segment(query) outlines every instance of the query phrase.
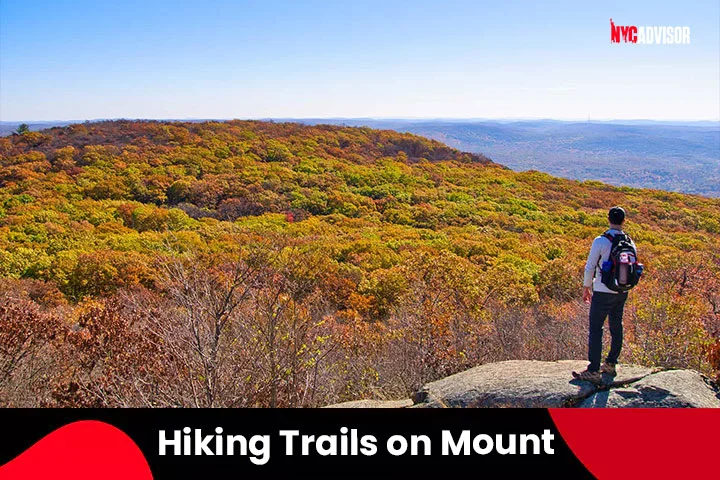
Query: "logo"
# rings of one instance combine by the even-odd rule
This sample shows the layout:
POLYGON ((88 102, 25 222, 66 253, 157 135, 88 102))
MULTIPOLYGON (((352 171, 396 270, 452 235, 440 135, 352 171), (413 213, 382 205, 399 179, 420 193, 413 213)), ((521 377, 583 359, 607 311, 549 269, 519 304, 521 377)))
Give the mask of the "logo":
POLYGON ((690 27, 686 26, 627 26, 615 25, 612 19, 610 19, 610 33, 611 43, 653 44, 679 44, 686 45, 690 44, 690 27))

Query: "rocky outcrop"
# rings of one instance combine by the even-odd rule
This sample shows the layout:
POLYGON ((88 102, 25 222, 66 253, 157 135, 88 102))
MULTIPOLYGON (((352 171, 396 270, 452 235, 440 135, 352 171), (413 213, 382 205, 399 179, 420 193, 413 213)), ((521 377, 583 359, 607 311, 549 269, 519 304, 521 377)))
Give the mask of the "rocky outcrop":
POLYGON ((693 370, 663 370, 634 365, 618 365, 616 378, 604 374, 602 385, 597 385, 574 379, 570 372, 586 369, 587 361, 567 360, 551 362, 523 360, 513 360, 482 365, 427 384, 416 393, 413 400, 382 401, 378 400, 363 400, 331 405, 332 408, 464 408, 487 407, 537 407, 546 408, 569 407, 596 408, 652 408, 677 407, 720 408, 720 392, 707 378, 693 370))
MULTIPOLYGON (((550 362, 519 360, 513 360, 482 365, 425 385, 415 396, 416 403, 429 407, 539 407, 552 408, 573 406, 595 393, 598 387, 590 383, 573 379, 571 372, 583 370, 588 362, 569 360, 550 362)), ((618 367, 618 376, 614 378, 608 376, 604 379, 606 387, 621 386, 640 380, 653 373, 651 368, 630 365, 618 367)))
POLYGON ((376 400, 366 399, 362 400, 350 401, 326 406, 325 408, 400 408, 409 407, 413 405, 412 399, 392 400, 376 400))
POLYGON ((585 408, 644 408, 648 407, 663 408, 720 408, 720 394, 697 372, 689 370, 675 370, 656 373, 621 388, 598 391, 583 401, 579 406, 585 408))

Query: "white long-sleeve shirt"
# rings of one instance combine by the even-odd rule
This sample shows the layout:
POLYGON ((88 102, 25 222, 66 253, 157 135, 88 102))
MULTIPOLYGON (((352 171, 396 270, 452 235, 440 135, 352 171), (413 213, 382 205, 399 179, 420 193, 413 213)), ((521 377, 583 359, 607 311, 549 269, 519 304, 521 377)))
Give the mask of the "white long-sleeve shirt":
MULTIPOLYGON (((602 283, 601 274, 601 267, 603 262, 608 260, 611 252, 612 242, 607 238, 601 235, 595 238, 592 244, 590 252, 585 266, 583 284, 584 287, 592 287, 594 292, 612 293, 614 294, 619 293, 609 289, 602 283)), ((620 233, 625 233, 620 230, 614 229, 610 229, 606 232, 612 235, 620 233)))

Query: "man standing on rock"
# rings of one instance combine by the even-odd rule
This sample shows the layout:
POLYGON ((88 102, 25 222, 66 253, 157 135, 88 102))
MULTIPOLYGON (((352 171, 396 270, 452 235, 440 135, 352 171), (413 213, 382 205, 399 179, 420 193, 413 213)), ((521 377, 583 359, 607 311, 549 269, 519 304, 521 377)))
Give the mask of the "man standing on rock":
POLYGON ((609 230, 594 239, 585 268, 583 286, 583 302, 590 304, 589 323, 589 350, 588 355, 589 365, 585 371, 572 373, 576 379, 598 383, 602 383, 602 373, 615 376, 618 357, 622 348, 623 336, 622 316, 630 285, 625 291, 612 291, 603 281, 603 268, 610 269, 612 260, 611 255, 615 256, 623 244, 627 250, 623 259, 630 257, 634 268, 637 264, 635 245, 622 229, 625 219, 625 211, 617 206, 610 209, 608 214, 609 230), (601 366, 603 326, 607 317, 611 336, 611 347, 605 361, 601 366))

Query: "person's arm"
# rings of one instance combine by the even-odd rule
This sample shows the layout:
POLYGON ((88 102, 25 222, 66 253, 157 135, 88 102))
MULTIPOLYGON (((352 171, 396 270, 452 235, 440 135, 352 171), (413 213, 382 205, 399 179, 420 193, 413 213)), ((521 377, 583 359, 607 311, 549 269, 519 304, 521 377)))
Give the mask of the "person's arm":
POLYGON ((600 260, 601 256, 600 238, 598 237, 593 241, 589 255, 585 266, 583 282, 583 301, 589 304, 592 296, 592 284, 596 268, 600 260))

